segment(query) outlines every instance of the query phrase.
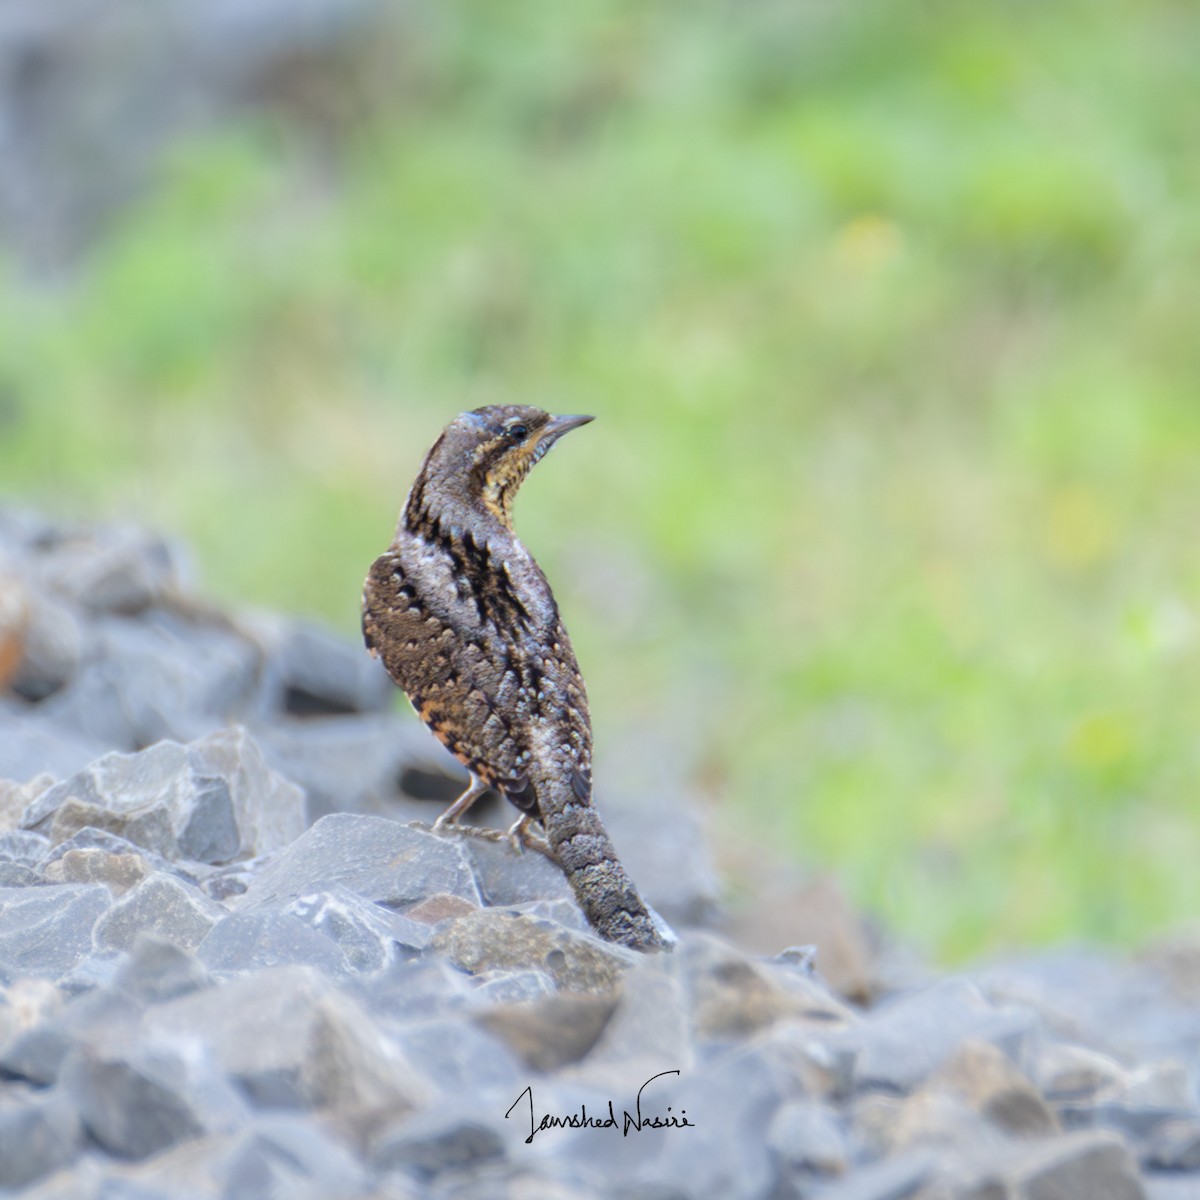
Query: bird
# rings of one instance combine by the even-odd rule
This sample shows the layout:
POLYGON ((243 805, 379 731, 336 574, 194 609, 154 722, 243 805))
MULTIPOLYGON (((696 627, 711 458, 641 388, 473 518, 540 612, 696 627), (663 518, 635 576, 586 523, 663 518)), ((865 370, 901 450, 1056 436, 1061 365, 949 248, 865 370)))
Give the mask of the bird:
POLYGON ((500 792, 520 813, 506 835, 514 847, 541 850, 561 867, 583 912, 601 938, 648 953, 669 949, 674 936, 648 909, 620 861, 592 800, 592 733, 585 684, 556 600, 544 573, 513 530, 513 499, 529 472, 565 434, 594 420, 588 415, 554 416, 532 405, 490 405, 460 414, 447 425, 428 453, 404 504, 391 545, 372 564, 364 585, 362 614, 364 643, 408 697, 421 720, 470 773, 469 787, 434 822, 433 832, 451 832, 473 803, 490 788, 500 792))

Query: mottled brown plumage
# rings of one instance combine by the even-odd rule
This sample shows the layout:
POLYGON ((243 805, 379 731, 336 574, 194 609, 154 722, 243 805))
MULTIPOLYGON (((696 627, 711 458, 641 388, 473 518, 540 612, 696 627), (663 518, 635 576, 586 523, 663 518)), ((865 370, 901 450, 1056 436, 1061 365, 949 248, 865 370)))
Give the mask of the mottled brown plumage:
POLYGON ((422 720, 471 773, 471 787, 437 820, 435 830, 453 823, 488 787, 501 791, 522 813, 509 834, 550 854, 562 866, 585 913, 602 937, 644 950, 664 949, 666 942, 619 861, 591 801, 591 733, 585 686, 545 575, 512 530, 512 499, 528 471, 563 434, 591 417, 552 417, 535 407, 491 406, 460 415, 445 429, 429 453, 409 495, 391 546, 372 566, 363 593, 363 625, 365 642, 408 696, 422 720), (530 828, 536 820, 545 828, 545 842, 530 828))

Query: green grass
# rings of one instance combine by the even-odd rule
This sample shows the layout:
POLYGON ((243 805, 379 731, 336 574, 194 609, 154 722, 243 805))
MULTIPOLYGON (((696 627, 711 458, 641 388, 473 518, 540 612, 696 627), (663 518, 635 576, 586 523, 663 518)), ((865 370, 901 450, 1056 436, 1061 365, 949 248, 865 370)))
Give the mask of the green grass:
POLYGON ((489 402, 530 402, 601 417, 558 449, 522 492, 517 523, 556 585, 589 681, 600 739, 640 725, 711 802, 718 825, 838 873, 894 927, 950 959, 1005 945, 1074 937, 1132 940, 1200 915, 1198 789, 1200 514, 1200 221, 1194 57, 1200 10, 1171 0, 801 3, 479 0, 425 7, 371 58, 336 136, 333 163, 265 116, 181 150, 156 189, 113 230, 72 285, 30 290, 12 269, 0 289, 0 474, 6 492, 67 512, 125 512, 186 536, 219 596, 317 613, 352 631, 362 573, 382 545, 424 449, 454 412, 489 402))

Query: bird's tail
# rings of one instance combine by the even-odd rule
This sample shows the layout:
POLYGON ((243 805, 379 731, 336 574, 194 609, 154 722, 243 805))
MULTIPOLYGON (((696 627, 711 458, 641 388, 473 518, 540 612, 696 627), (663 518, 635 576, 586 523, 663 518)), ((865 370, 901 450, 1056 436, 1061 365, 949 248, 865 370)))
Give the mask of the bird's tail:
POLYGON ((614 847, 596 810, 587 802, 581 803, 573 794, 569 801, 560 805, 542 802, 541 814, 548 841, 575 894, 577 901, 595 930, 605 939, 647 952, 669 950, 672 943, 659 928, 617 857, 614 847))

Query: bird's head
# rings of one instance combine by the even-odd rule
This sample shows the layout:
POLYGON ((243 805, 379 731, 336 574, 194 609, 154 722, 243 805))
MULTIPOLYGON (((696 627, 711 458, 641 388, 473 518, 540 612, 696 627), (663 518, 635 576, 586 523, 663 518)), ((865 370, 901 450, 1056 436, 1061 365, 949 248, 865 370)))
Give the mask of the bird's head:
POLYGON ((565 433, 591 421, 593 417, 585 415, 555 416, 533 406, 504 405, 483 407, 460 415, 445 430, 442 445, 454 458, 453 469, 465 476, 471 494, 481 500, 485 508, 511 528, 512 503, 519 486, 532 468, 565 433))

